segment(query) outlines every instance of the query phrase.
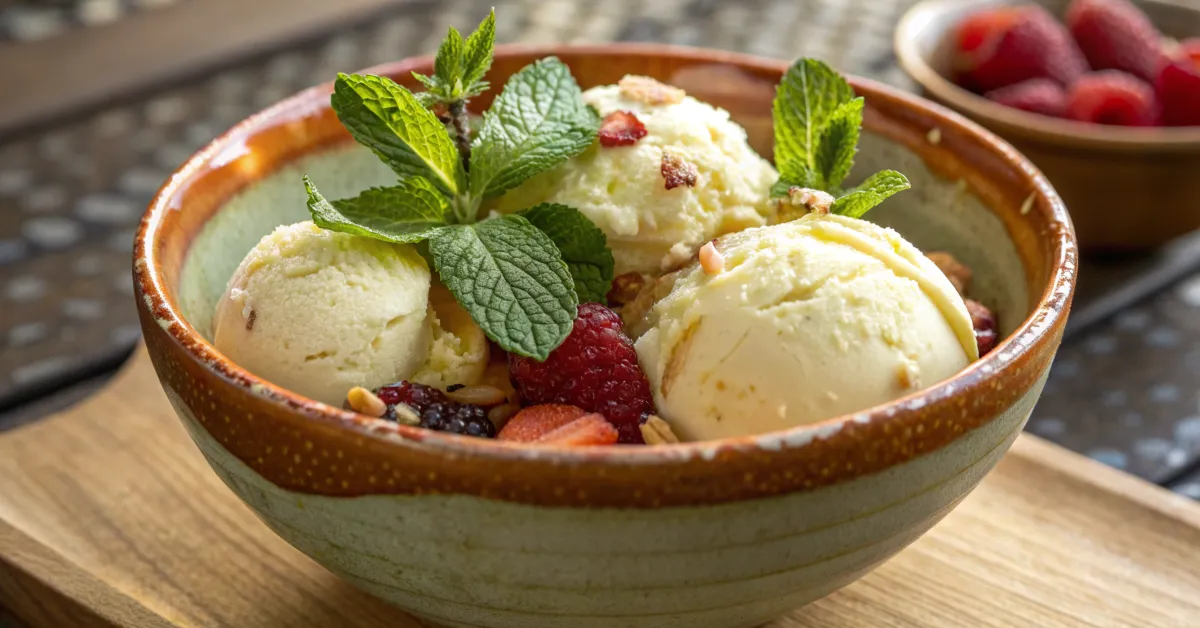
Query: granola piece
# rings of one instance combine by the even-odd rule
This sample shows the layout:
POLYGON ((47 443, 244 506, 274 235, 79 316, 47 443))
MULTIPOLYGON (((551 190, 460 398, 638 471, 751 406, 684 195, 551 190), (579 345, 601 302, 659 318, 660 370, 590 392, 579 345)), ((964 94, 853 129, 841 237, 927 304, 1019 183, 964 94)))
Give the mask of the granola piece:
POLYGON ((665 189, 670 190, 683 185, 693 187, 698 183, 699 171, 695 164, 688 161, 678 154, 663 150, 660 168, 662 176, 665 181, 665 189))
POLYGON ((669 294, 679 275, 678 271, 664 275, 654 281, 646 283, 639 294, 631 301, 621 308, 620 313, 625 331, 631 338, 636 339, 642 335, 651 325, 646 316, 655 303, 669 294))
POLYGON ((926 252, 926 257, 930 259, 947 277, 961 296, 965 295, 970 283, 972 276, 971 270, 960 262, 950 253, 943 251, 926 252))
POLYGON ((623 306, 633 301, 641 292, 648 282, 648 276, 635 272, 630 272, 615 277, 607 296, 608 304, 613 307, 623 306))
POLYGON ((646 416, 639 426, 644 440, 647 445, 658 445, 679 443, 680 439, 676 436, 668 423, 660 417, 653 414, 646 416))
POLYGON ((683 90, 664 84, 654 78, 638 75, 627 75, 617 83, 623 97, 651 105, 662 105, 675 104, 681 102, 686 94, 683 90))

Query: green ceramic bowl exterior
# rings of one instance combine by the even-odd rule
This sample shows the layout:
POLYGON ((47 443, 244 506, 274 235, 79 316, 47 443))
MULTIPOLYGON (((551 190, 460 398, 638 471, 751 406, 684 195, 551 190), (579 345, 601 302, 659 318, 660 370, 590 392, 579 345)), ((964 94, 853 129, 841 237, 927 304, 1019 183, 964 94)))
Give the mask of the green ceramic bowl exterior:
MULTIPOLYGON (((871 214, 871 219, 896 228, 921 248, 950 250, 975 271, 973 295, 997 310, 1008 341, 965 373, 891 404, 784 433, 659 448, 537 449, 445 436, 378 422, 312 402, 262 382, 224 360, 210 345, 211 311, 242 256, 273 227, 307 218, 300 174, 310 174, 335 198, 392 178, 368 152, 343 141, 296 140, 297 151, 271 152, 269 169, 254 161, 230 162, 242 170, 214 183, 201 178, 225 150, 256 156, 242 141, 262 127, 278 129, 267 112, 208 149, 169 183, 142 225, 135 267, 146 341, 167 396, 198 447, 224 482, 278 535, 333 572, 425 620, 444 626, 503 628, 718 627, 759 625, 854 581, 925 533, 967 495, 1008 450, 1035 406, 1058 343, 1072 291, 1074 252, 1069 222, 1048 184, 1016 154, 974 126, 917 100, 887 94, 892 114, 869 113, 855 178, 887 166, 906 172, 914 186, 871 214), (893 112, 911 110, 922 119, 916 125, 893 112), (989 178, 993 162, 1012 169, 989 178)), ((607 50, 633 71, 671 78, 653 59, 736 62, 769 78, 782 64, 703 52, 620 47, 607 50)), ((567 60, 585 85, 614 79, 588 79, 587 63, 600 49, 567 60)), ((307 93, 297 101, 320 103, 325 94, 307 93)), ((514 58, 549 53, 516 49, 514 58)))

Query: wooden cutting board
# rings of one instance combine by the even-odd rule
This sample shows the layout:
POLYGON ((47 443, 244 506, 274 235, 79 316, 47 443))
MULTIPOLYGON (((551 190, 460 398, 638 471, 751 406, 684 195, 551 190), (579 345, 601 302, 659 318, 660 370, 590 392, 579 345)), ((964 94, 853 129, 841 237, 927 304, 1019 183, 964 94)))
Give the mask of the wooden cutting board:
MULTIPOLYGON (((140 352, 106 390, 67 412, 0 436, 0 604, 33 626, 228 626, 232 627, 419 626, 416 621, 344 583, 274 536, 211 472, 168 407, 144 350, 140 352)), ((847 588, 771 624, 769 628, 915 626, 1200 626, 1200 505, 1025 434, 985 483, 929 534, 874 573, 847 588)))

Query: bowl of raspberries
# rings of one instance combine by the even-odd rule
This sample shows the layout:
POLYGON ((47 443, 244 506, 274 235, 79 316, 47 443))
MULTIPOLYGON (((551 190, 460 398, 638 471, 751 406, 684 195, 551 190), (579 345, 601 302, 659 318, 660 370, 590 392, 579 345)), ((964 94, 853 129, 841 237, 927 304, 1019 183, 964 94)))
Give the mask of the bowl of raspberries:
POLYGON ((900 64, 928 96, 974 119, 1013 144, 1047 175, 1068 204, 1082 248, 1090 252, 1146 250, 1160 245, 1200 227, 1200 180, 1188 175, 1200 167, 1200 6, 1171 0, 1044 0, 1039 2, 983 0, 928 0, 912 8, 896 31, 895 45, 900 64))

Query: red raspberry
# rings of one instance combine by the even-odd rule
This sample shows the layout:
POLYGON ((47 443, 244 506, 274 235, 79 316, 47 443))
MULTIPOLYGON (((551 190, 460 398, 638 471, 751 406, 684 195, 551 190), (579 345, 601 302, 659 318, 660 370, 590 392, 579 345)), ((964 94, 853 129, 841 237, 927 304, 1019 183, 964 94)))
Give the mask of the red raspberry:
POLYGON ((1061 85, 1050 79, 1039 78, 1029 80, 988 92, 984 96, 993 101, 1014 108, 1055 117, 1064 117, 1067 109, 1067 93, 1061 85))
POLYGON ((1041 6, 1028 5, 1002 11, 990 17, 977 17, 965 23, 964 30, 958 30, 956 62, 960 84, 970 89, 985 92, 1035 78, 1049 78, 1063 85, 1070 85, 1087 70, 1086 62, 1064 27, 1041 6))
POLYGON ((1158 118, 1158 105, 1153 89, 1144 82, 1129 74, 1112 69, 1089 74, 1079 79, 1068 94, 1068 114, 1072 118, 1080 121, 1122 126, 1154 126, 1158 118))
POLYGON ((978 352, 981 358, 995 348, 999 340, 997 319, 991 310, 977 301, 970 299, 965 299, 966 307, 971 317, 978 347, 978 352))
POLYGON ((1065 17, 1071 33, 1093 69, 1097 70, 1112 69, 1125 71, 1147 81, 1154 81, 1166 59, 1163 49, 1162 36, 1142 11, 1126 0, 1074 0, 1068 8, 1065 17))
POLYGON ((621 443, 644 443, 638 424, 642 414, 655 412, 648 380, 640 367, 632 341, 622 332, 620 316, 602 305, 594 303, 580 304, 573 329, 567 339, 542 362, 513 354, 509 355, 510 377, 526 404, 566 404, 604 415, 618 430, 621 443))
POLYGON ((598 135, 600 144, 605 147, 629 146, 634 144, 648 133, 644 125, 633 113, 626 111, 617 111, 608 115, 602 120, 598 135))
POLYGON ((1193 39, 1180 43, 1180 57, 1164 66, 1157 79, 1155 87, 1157 96, 1162 108, 1162 123, 1168 126, 1200 126, 1200 40, 1193 39))

